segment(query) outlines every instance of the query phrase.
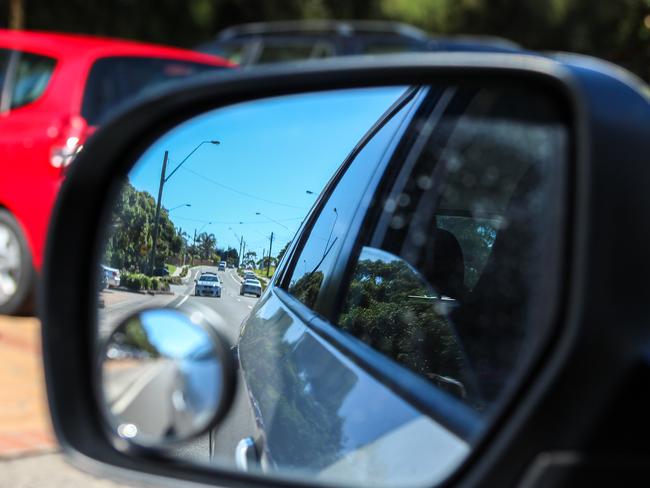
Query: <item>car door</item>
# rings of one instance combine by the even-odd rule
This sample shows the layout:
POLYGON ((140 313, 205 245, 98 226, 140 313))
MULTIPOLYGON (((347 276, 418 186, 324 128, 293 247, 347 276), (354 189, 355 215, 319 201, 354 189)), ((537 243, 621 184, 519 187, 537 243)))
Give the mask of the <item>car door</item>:
MULTIPOLYGON (((333 265, 344 241, 338 237, 327 242, 332 233, 345 229, 352 234, 362 212, 357 212, 367 193, 358 190, 359 186, 371 187, 377 183, 381 166, 395 149, 401 134, 419 101, 417 89, 408 91, 370 132, 354 151, 325 191, 326 196, 316 207, 280 266, 270 292, 266 293, 243 326, 238 346, 241 368, 253 406, 259 431, 256 441, 263 465, 278 469, 286 467, 311 471, 324 469, 354 447, 354 443, 347 446, 343 439, 352 435, 343 428, 362 428, 358 420, 352 420, 353 412, 341 416, 335 413, 345 403, 359 402, 367 387, 363 373, 351 363, 343 361, 308 325, 314 317, 315 298, 323 277, 335 271, 333 265), (318 267, 317 273, 308 273, 318 267)), ((364 424, 365 435, 376 435, 387 427, 367 420, 364 424)), ((393 407, 404 411, 399 418, 412 417, 412 412, 398 402, 393 407)))

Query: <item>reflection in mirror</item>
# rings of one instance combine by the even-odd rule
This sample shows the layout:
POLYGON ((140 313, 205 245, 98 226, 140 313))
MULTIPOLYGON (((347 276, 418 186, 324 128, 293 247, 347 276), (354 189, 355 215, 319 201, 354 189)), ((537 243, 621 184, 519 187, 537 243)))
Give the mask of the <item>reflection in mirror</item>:
MULTIPOLYGON (((193 441, 171 447, 167 455, 217 467, 328 482, 392 487, 430 485, 443 480, 462 463, 538 345, 553 313, 552 300, 562 206, 562 169, 566 163, 568 130, 562 105, 551 95, 523 86, 483 87, 473 82, 450 86, 379 87, 298 94, 247 102, 212 110, 185 121, 154 141, 135 163, 115 195, 100 265, 98 336, 105 341, 116 325, 140 307, 207 307, 218 315, 238 366, 236 388, 230 409, 217 425, 193 441)), ((206 409, 219 383, 206 377, 200 404, 206 409)), ((148 427, 152 436, 166 435, 169 421, 148 427)), ((160 405, 174 405, 173 393, 160 405)), ((187 433, 192 425, 174 428, 187 433)))
POLYGON ((112 420, 112 426, 119 437, 144 446, 161 447, 189 439, 206 430, 215 418, 226 395, 224 376, 226 374, 218 343, 218 336, 197 323, 197 319, 175 310, 167 309, 150 309, 132 315, 116 328, 105 343, 101 367, 103 399, 112 420))

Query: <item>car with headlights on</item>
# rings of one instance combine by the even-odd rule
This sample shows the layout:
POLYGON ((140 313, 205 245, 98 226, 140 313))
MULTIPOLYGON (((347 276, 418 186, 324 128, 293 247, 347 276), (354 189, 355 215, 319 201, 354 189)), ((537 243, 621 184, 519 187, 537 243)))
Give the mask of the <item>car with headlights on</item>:
POLYGON ((217 273, 205 272, 200 274, 198 278, 195 281, 195 287, 194 294, 197 296, 211 296, 220 298, 222 293, 222 284, 217 273))

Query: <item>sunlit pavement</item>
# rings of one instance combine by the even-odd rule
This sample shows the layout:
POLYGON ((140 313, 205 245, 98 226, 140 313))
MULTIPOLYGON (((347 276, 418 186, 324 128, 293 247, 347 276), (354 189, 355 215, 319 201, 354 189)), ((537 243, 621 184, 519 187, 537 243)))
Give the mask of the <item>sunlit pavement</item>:
POLYGON ((0 316, 0 487, 29 488, 84 486, 100 488, 112 488, 120 485, 85 474, 66 464, 58 450, 52 431, 47 408, 40 351, 40 322, 33 318, 17 318, 0 316))

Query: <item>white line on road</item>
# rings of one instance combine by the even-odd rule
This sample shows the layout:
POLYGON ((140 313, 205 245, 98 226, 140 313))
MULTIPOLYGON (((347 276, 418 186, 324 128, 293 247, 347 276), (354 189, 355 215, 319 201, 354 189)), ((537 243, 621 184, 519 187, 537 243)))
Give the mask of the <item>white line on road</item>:
POLYGON ((188 301, 189 295, 184 295, 184 296, 181 300, 175 307, 176 308, 180 307, 187 299, 188 301))
POLYGON ((250 305, 248 305, 248 308, 250 309, 254 308, 250 305))
POLYGON ((165 364, 156 364, 150 366, 134 383, 129 386, 125 392, 115 401, 111 407, 112 414, 118 415, 122 413, 135 399, 144 389, 160 372, 164 365, 165 364))

